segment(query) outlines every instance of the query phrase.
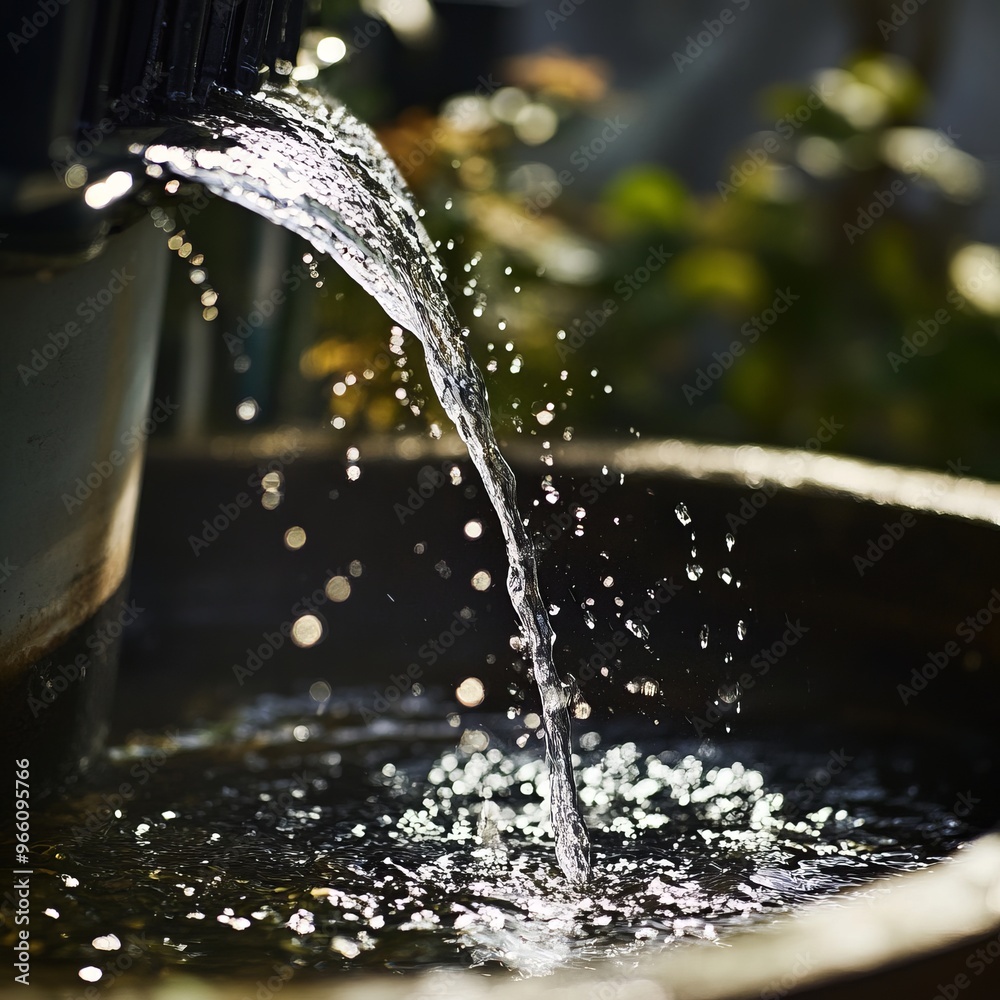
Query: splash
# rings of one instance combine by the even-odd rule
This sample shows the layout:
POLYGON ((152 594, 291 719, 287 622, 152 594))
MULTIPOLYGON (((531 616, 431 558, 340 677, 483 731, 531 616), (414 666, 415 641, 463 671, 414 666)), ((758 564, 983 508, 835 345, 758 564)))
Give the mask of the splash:
POLYGON ((534 547, 516 507, 515 477, 498 448, 490 419, 487 391, 480 372, 466 348, 458 320, 443 289, 444 270, 419 219, 419 213, 396 168, 368 128, 343 107, 319 95, 288 88, 268 88, 251 99, 218 93, 203 113, 167 129, 155 144, 139 149, 148 165, 200 183, 212 192, 304 237, 319 251, 330 254, 382 307, 391 318, 414 333, 422 344, 433 388, 466 446, 499 518, 509 560, 508 591, 522 630, 540 694, 551 790, 550 809, 558 862, 569 881, 583 883, 590 875, 589 839, 579 809, 572 770, 567 699, 553 662, 554 632, 540 594, 534 547))

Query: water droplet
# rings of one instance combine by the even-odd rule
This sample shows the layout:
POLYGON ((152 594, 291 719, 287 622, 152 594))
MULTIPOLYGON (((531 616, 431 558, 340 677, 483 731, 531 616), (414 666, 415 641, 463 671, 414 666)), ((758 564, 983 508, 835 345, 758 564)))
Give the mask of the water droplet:
POLYGON ((312 699, 317 702, 323 703, 329 700, 332 695, 332 690, 329 684, 325 680, 320 680, 313 683, 309 689, 309 694, 312 699))
POLYGON ((655 679, 644 676, 638 676, 627 682, 626 688, 629 693, 642 695, 648 697, 655 697, 659 692, 659 684, 655 679))
POLYGON ((249 397, 239 403, 236 410, 238 418, 245 422, 252 421, 258 414, 258 404, 253 398, 249 397))
POLYGON ((699 580, 703 573, 703 567, 696 563, 689 563, 687 566, 686 571, 688 578, 693 581, 699 580))
POLYGON ((718 576, 727 586, 731 583, 733 578, 730 569, 727 567, 723 567, 718 572, 718 576))
POLYGON ((649 637, 649 629, 642 623, 629 619, 625 623, 630 632, 638 638, 642 640, 647 640, 649 637))
POLYGON ((735 543, 735 537, 730 533, 726 533, 725 539, 728 551, 732 551, 732 549, 735 543))
POLYGON ((718 698, 726 704, 732 704, 737 701, 740 696, 740 687, 738 683, 723 683, 718 690, 718 698))
POLYGON ((331 578, 325 585, 325 593, 330 600, 336 603, 341 603, 345 601, 349 598, 351 591, 351 585, 349 580, 343 576, 338 575, 331 578))
POLYGON ((297 550, 302 548, 306 541, 306 532, 299 526, 293 526, 284 532, 284 543, 289 550, 297 550))
POLYGON ((686 506, 684 503, 678 503, 675 509, 675 513, 679 521, 682 525, 686 525, 690 524, 692 519, 686 506))
POLYGON ((490 573, 485 570, 480 570, 475 573, 471 579, 472 587, 478 591, 487 591, 491 585, 492 579, 490 573))
POLYGON ((293 642, 299 647, 306 648, 316 645, 323 638, 323 623, 316 615, 306 614, 298 618, 292 625, 291 636, 293 642))
POLYGON ((476 677, 467 677, 456 689, 455 693, 458 701, 465 707, 475 707, 483 702, 485 695, 485 689, 482 681, 476 677))
POLYGON ((473 519, 466 523, 463 530, 466 537, 470 539, 477 539, 481 537, 483 532, 483 525, 481 521, 477 519, 473 519))
POLYGON ((703 649, 707 648, 709 641, 709 627, 704 624, 699 633, 699 638, 700 644, 703 649))
POLYGON ((737 636, 740 641, 744 640, 747 634, 747 626, 743 620, 739 620, 737 624, 737 636))

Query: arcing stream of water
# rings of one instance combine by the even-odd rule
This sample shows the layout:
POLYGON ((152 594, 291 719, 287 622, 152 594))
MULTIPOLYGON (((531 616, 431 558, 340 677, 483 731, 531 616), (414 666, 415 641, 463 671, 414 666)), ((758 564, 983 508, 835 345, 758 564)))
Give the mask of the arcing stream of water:
POLYGON ((459 324, 442 286, 443 270, 402 178, 369 129, 344 109, 316 94, 269 88, 253 99, 217 94, 207 111, 164 135, 141 152, 154 175, 166 171, 204 185, 209 190, 305 237, 318 251, 328 253, 379 302, 390 317, 414 333, 422 343, 433 387, 468 449, 499 518, 509 558, 508 590, 524 634, 540 696, 549 770, 551 820, 559 864, 570 881, 584 883, 590 875, 589 838, 579 810, 571 763, 569 716, 563 689, 553 662, 554 633, 538 585, 535 550, 516 505, 514 476, 495 443, 483 378, 466 348, 459 324))

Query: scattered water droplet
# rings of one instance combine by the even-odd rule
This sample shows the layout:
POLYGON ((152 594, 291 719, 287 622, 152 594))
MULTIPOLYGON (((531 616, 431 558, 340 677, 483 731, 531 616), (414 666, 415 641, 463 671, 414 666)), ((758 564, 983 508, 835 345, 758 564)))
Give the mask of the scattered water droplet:
POLYGON ((692 519, 686 506, 684 503, 678 503, 675 509, 675 513, 679 521, 682 525, 686 525, 690 524, 692 519))
POLYGON ((724 704, 732 704, 737 701, 740 695, 740 687, 738 683, 727 683, 720 685, 718 692, 718 697, 724 704))
POLYGON ((703 649, 707 648, 709 641, 709 627, 704 624, 699 633, 699 638, 700 644, 703 649))
POLYGON ((293 526, 286 530, 284 534, 284 543, 287 548, 291 550, 297 550, 302 548, 306 541, 306 532, 299 526, 293 526))
POLYGON ((346 576, 336 575, 327 582, 325 588, 325 592, 329 599, 336 603, 341 603, 345 601, 349 598, 351 591, 351 584, 346 576))
POLYGON ((306 648, 316 645, 323 638, 323 624, 320 618, 312 614, 306 614, 298 618, 292 625, 291 634, 292 641, 299 647, 306 648))
POLYGON ((627 682, 626 688, 629 693, 635 694, 639 694, 646 697, 655 697, 659 692, 659 684, 655 679, 644 676, 638 676, 627 682))
POLYGON ((649 637, 649 631, 645 624, 629 619, 625 623, 630 632, 638 638, 642 640, 647 640, 649 637))
POLYGON ((467 677, 456 689, 455 693, 458 701, 465 707, 475 707, 482 703, 485 697, 485 688, 483 683, 478 677, 467 677))

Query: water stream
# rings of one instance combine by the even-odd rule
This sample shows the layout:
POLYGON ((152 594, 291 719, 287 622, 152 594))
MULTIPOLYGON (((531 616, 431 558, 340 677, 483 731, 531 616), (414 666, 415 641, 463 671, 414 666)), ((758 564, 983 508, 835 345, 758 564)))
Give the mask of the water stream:
POLYGON ((305 237, 318 251, 328 253, 375 298, 392 319, 415 334, 422 344, 433 388, 467 448, 500 520, 508 557, 508 592, 520 623, 541 700, 550 786, 550 813, 559 864, 569 881, 583 884, 590 875, 590 841, 579 810, 571 763, 570 726, 565 693, 553 663, 554 633, 539 590, 535 550, 516 505, 515 480, 495 441, 483 377, 470 355, 443 286, 444 270, 397 170, 369 129, 341 106, 312 93, 271 88, 251 99, 218 93, 205 112, 170 129, 141 152, 155 175, 164 171, 200 183, 213 192, 305 237))

